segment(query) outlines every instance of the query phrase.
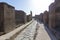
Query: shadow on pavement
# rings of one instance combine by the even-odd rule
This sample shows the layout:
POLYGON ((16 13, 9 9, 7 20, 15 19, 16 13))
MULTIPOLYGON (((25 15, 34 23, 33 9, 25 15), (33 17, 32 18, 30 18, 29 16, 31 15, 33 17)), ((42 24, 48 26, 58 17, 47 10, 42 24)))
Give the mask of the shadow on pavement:
MULTIPOLYGON (((47 25, 43 25, 46 31, 51 39, 52 40, 58 40, 53 33, 48 27, 47 25)), ((38 20, 37 21, 38 23, 43 24, 44 24, 44 23, 38 20)))

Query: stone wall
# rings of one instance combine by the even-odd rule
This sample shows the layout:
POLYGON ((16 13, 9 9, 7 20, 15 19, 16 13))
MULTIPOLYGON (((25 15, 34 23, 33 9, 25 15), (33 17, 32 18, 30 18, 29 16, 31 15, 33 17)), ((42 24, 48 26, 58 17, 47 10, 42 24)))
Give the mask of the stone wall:
POLYGON ((4 11, 4 6, 3 8, 4 5, 0 3, 0 32, 3 32, 4 30, 3 26, 4 26, 3 22, 4 24, 4 14, 3 9, 4 11))
POLYGON ((31 10, 29 15, 27 15, 27 22, 28 22, 32 20, 32 12, 31 10))
POLYGON ((45 11, 43 15, 43 23, 46 25, 50 24, 49 23, 49 15, 48 11, 45 11))
POLYGON ((59 22, 60 18, 60 0, 54 0, 56 1, 49 6, 49 27, 52 28, 50 27, 54 28, 58 26, 59 25, 60 27, 60 20, 59 22))
POLYGON ((6 3, 2 2, 0 4, 1 4, 0 8, 1 6, 3 7, 1 8, 0 9, 1 9, 3 10, 0 10, 1 14, 1 19, 0 20, 4 20, 2 21, 4 22, 0 21, 3 23, 0 24, 4 25, 0 27, 2 27, 2 30, 5 30, 3 32, 7 33, 13 30, 14 28, 15 30, 15 10, 14 12, 15 8, 14 7, 6 3), (3 4, 4 5, 2 5, 2 4, 3 4))
POLYGON ((39 19, 42 23, 43 21, 43 14, 42 12, 39 16, 39 19))
POLYGON ((49 28, 54 28, 55 26, 55 3, 52 3, 49 7, 49 28))
POLYGON ((27 20, 26 13, 24 11, 20 10, 15 10, 15 16, 16 24, 23 24, 27 22, 27 20))
POLYGON ((35 19, 39 19, 38 20, 40 19, 39 15, 35 15, 35 19))
POLYGON ((31 15, 29 15, 31 14, 27 15, 27 22, 31 21, 31 15))
POLYGON ((55 35, 59 40, 60 38, 60 0, 55 0, 55 2, 50 5, 49 8, 49 28, 53 30, 52 31, 56 34, 55 35))

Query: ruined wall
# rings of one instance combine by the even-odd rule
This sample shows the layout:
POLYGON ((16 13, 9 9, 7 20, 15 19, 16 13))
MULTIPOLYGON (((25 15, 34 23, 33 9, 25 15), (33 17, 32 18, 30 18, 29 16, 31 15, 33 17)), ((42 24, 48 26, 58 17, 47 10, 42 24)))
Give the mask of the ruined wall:
POLYGON ((40 19, 39 15, 35 15, 35 19, 39 20, 40 19))
POLYGON ((56 0, 55 3, 55 28, 60 28, 60 0, 56 0))
POLYGON ((20 10, 15 10, 15 14, 16 24, 23 24, 27 22, 27 20, 26 13, 24 11, 20 10))
POLYGON ((49 27, 51 28, 55 28, 59 26, 60 26, 60 0, 54 0, 56 1, 49 6, 49 27))
POLYGON ((52 3, 49 7, 49 28, 54 28, 55 26, 55 3, 52 3))
POLYGON ((32 13, 31 11, 29 15, 27 15, 27 22, 31 21, 32 19, 32 13))
POLYGON ((45 11, 43 15, 43 23, 46 25, 50 24, 49 23, 49 15, 48 11, 45 11))
POLYGON ((0 3, 0 35, 2 31, 3 33, 4 29, 4 27, 3 29, 4 25, 3 22, 4 24, 4 11, 3 13, 4 9, 4 5, 0 3))
POLYGON ((43 21, 43 14, 42 12, 39 16, 39 19, 42 23, 43 21))
MULTIPOLYGON (((8 33, 9 32, 15 29, 15 10, 14 12, 15 8, 14 7, 6 3, 2 2, 0 4, 0 26, 2 30, 2 32, 8 33)), ((0 31, 1 31, 1 30, 0 29, 0 31)))
POLYGON ((27 15, 27 22, 31 21, 31 15, 27 15))
POLYGON ((14 12, 15 8, 14 7, 7 4, 4 4, 4 26, 5 32, 9 32, 13 30, 14 28, 15 30, 15 10, 14 12))

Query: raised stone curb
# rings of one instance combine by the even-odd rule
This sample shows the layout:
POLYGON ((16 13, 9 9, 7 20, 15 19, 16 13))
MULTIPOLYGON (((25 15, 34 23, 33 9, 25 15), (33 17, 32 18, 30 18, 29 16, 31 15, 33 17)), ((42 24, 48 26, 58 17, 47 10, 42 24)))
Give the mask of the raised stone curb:
POLYGON ((0 40, 14 40, 15 37, 22 31, 29 25, 33 22, 33 20, 21 26, 10 32, 4 35, 0 36, 0 40))

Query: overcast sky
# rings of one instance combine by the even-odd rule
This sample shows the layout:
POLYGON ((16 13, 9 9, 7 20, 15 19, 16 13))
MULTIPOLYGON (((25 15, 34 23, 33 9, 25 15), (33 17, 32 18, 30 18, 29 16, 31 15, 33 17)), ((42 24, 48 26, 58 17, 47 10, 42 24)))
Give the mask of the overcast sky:
POLYGON ((37 14, 43 13, 46 9, 47 11, 49 6, 53 1, 54 3, 54 0, 0 0, 0 2, 6 2, 11 5, 15 7, 15 9, 19 10, 23 10, 24 11, 28 14, 30 13, 30 9, 33 13, 33 17, 36 13, 37 14))

